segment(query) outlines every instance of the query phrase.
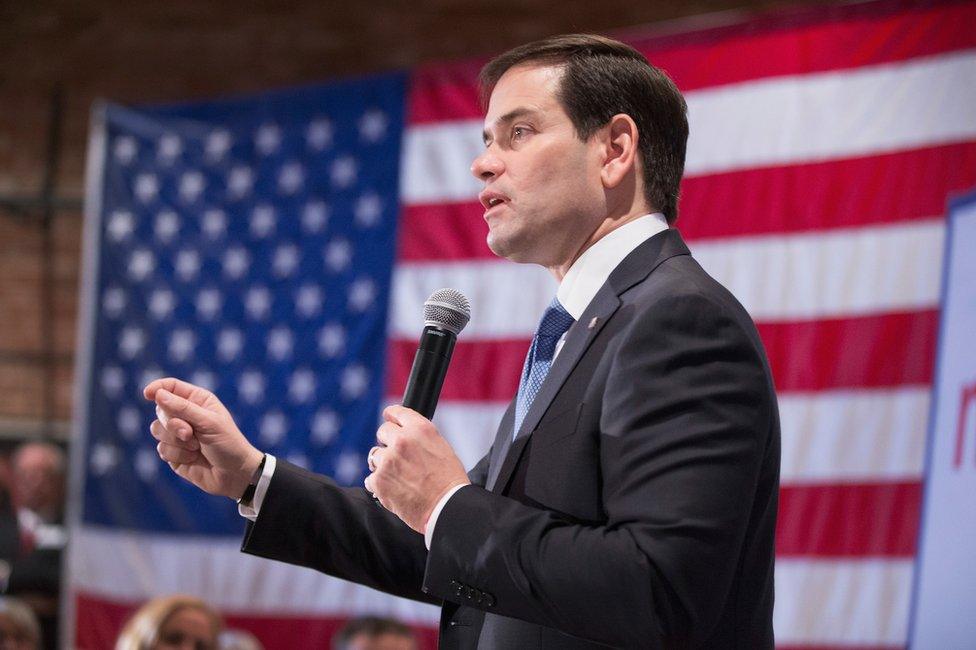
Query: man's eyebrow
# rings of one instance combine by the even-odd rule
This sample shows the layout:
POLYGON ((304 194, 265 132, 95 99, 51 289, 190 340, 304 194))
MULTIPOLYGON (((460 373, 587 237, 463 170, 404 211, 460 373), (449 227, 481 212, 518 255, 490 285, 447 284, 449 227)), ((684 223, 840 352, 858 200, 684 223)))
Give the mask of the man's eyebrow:
MULTIPOLYGON (((520 107, 510 111, 497 119, 494 124, 500 128, 520 118, 530 115, 535 115, 538 111, 527 107, 520 107)), ((484 129, 482 135, 483 141, 486 145, 490 140, 490 135, 487 129, 484 129)))

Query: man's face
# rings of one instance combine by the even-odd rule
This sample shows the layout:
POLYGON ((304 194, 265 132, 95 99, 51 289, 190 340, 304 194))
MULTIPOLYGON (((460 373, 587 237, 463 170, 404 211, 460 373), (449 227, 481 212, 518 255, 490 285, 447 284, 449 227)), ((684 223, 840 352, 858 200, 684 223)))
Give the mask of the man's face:
POLYGON ((60 509, 63 492, 63 479, 58 470, 58 459, 53 451, 43 446, 38 445, 25 447, 16 457, 12 472, 14 499, 17 505, 38 511, 60 509))
POLYGON ((606 214, 605 199, 600 173, 603 160, 599 142, 595 137, 584 143, 579 139, 571 121, 556 96, 562 74, 561 67, 530 65, 521 65, 509 69, 499 80, 492 92, 486 117, 484 134, 486 149, 472 164, 472 173, 486 184, 479 197, 486 210, 484 216, 489 226, 488 245, 495 254, 517 262, 537 263, 549 268, 560 267, 565 271, 606 214))

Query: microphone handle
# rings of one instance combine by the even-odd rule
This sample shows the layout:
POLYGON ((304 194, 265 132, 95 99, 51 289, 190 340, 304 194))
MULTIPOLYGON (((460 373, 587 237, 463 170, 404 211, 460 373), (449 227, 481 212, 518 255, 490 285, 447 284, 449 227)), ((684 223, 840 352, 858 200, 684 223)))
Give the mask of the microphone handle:
POLYGON ((433 416, 456 341, 456 335, 449 331, 428 325, 424 328, 407 383, 402 405, 412 409, 429 419, 433 416))

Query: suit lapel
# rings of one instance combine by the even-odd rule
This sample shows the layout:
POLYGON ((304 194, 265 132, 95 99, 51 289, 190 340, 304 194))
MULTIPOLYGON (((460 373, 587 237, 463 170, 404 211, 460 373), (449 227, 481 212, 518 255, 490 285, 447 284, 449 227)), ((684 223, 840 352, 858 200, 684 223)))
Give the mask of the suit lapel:
POLYGON ((644 279, 665 260, 676 255, 690 254, 676 230, 667 230, 648 239, 628 255, 610 275, 607 281, 596 294, 579 319, 568 331, 566 340, 525 417, 513 442, 511 435, 514 419, 514 399, 502 420, 493 448, 486 488, 500 494, 505 488, 525 448, 529 436, 536 427, 581 357, 621 304, 619 296, 625 291, 644 279))

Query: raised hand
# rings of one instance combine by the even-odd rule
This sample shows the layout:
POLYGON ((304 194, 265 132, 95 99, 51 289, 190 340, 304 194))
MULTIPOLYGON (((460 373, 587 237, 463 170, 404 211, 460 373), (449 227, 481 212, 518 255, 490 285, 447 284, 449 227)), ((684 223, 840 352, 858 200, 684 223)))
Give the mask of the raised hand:
POLYGON ((146 399, 156 402, 157 419, 150 425, 150 433, 158 440, 157 453, 177 474, 207 492, 237 499, 242 495, 263 456, 245 437, 234 422, 229 412, 214 394, 207 390, 175 378, 164 378, 153 381, 143 389, 146 399))

